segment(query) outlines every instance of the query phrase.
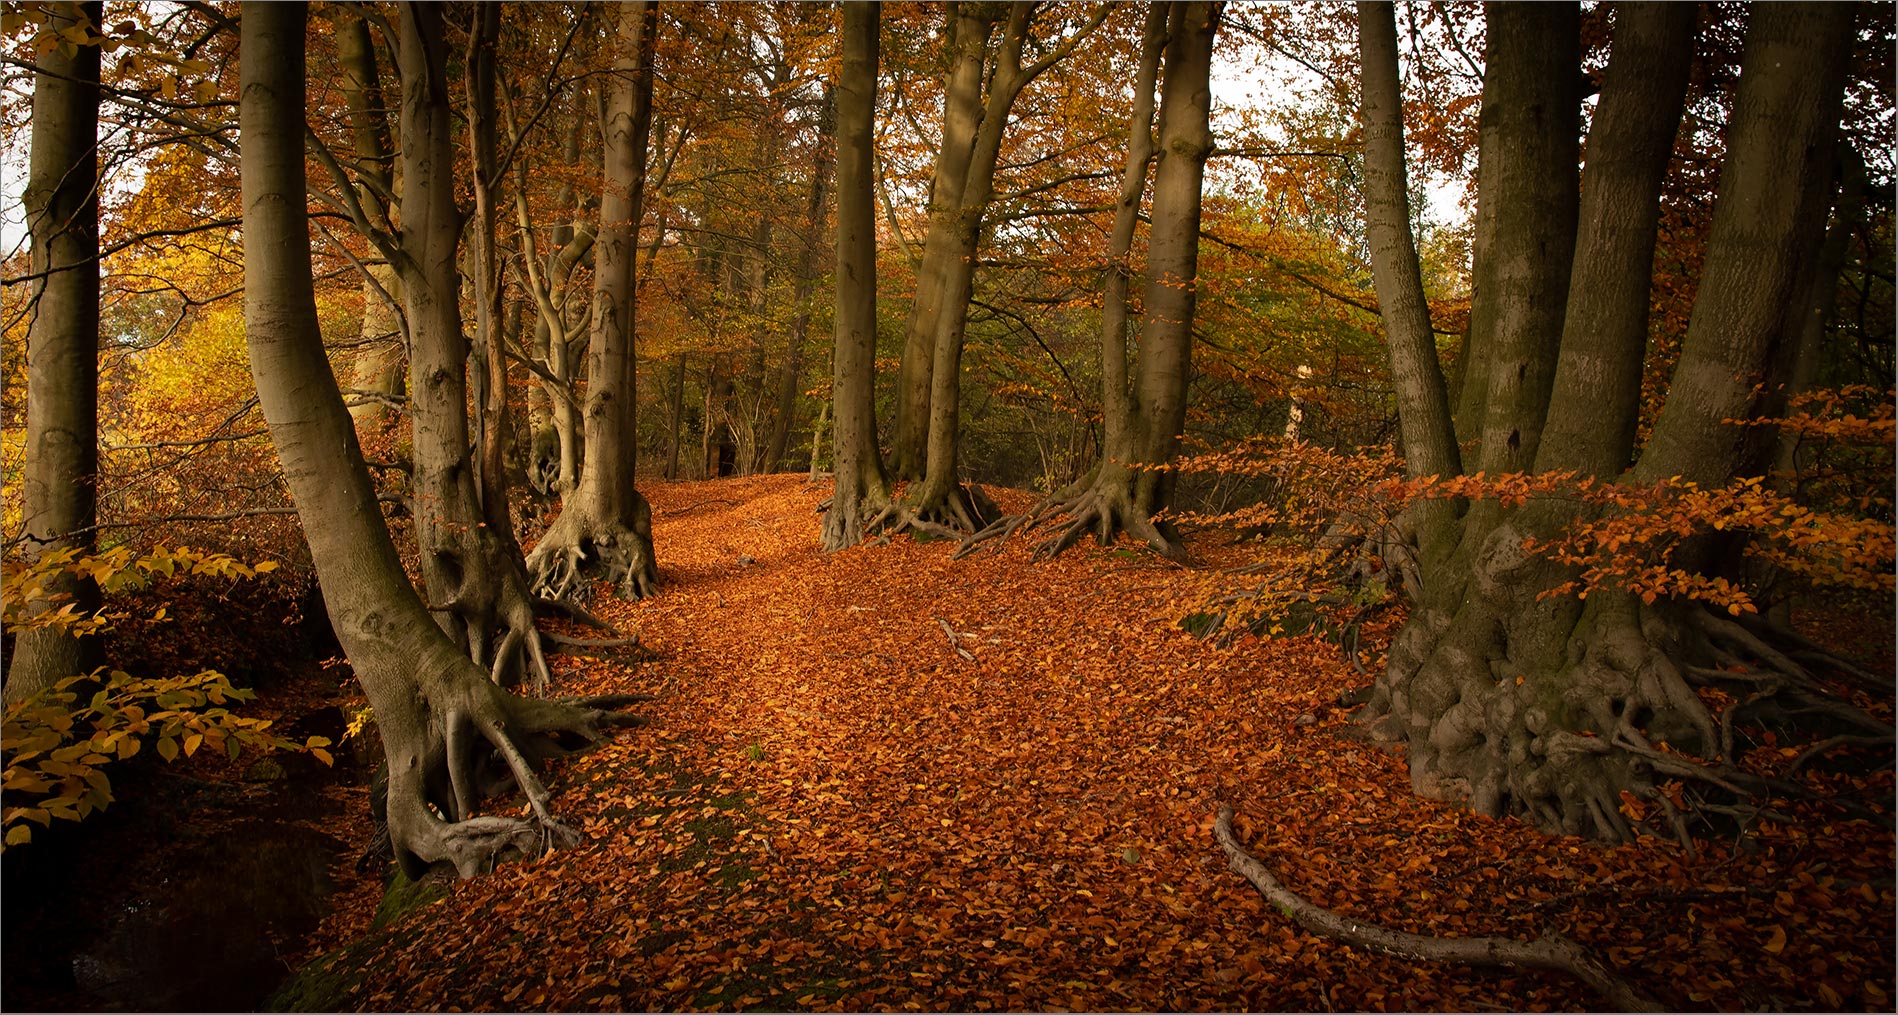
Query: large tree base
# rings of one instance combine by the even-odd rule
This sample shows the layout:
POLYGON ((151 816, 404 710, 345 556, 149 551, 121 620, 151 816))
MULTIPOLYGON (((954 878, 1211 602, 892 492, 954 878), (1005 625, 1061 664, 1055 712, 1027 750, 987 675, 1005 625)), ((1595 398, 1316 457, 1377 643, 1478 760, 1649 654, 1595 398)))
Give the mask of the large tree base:
POLYGON ((1688 603, 1646 603, 1627 595, 1601 591, 1582 604, 1541 604, 1505 613, 1475 595, 1455 612, 1420 607, 1392 648, 1390 667, 1360 717, 1380 739, 1407 743, 1413 787, 1421 796, 1465 802, 1483 814, 1521 816, 1547 831, 1628 843, 1649 834, 1675 840, 1691 852, 1696 834, 1725 834, 1778 814, 1772 801, 1811 798, 1814 792, 1798 778, 1804 768, 1835 752, 1862 747, 1876 749, 1872 764, 1890 765, 1894 728, 1850 701, 1846 686, 1821 678, 1825 668, 1854 680, 1850 668, 1777 635, 1688 603))
POLYGON ((892 536, 904 533, 926 537, 959 541, 990 524, 1001 515, 1000 509, 989 496, 973 484, 955 483, 938 490, 921 483, 913 491, 893 501, 872 517, 867 526, 870 531, 892 536))
POLYGON ((580 836, 552 813, 550 794, 534 772, 539 761, 584 750, 619 729, 639 724, 644 719, 617 710, 650 697, 642 695, 601 696, 560 702, 517 697, 500 690, 471 667, 455 669, 435 683, 435 692, 404 715, 377 715, 390 768, 383 805, 390 845, 404 875, 417 879, 433 864, 446 863, 462 877, 473 877, 512 855, 526 857, 578 843, 580 836), (531 820, 476 814, 480 800, 510 786, 525 796, 531 820))
POLYGON ((650 508, 643 497, 637 497, 630 520, 604 519, 570 502, 525 560, 535 594, 553 600, 582 601, 588 598, 590 582, 603 578, 611 582, 620 597, 634 600, 649 597, 657 591, 658 579, 651 533, 650 508))
POLYGON ((1100 545, 1111 545, 1122 532, 1170 560, 1184 563, 1188 556, 1179 534, 1170 524, 1156 520, 1137 475, 1122 469, 1101 469, 1097 474, 1052 495, 1025 514, 1000 517, 963 538, 953 556, 959 559, 989 545, 997 551, 1017 532, 1031 530, 1065 515, 1052 532, 1034 545, 1035 560, 1052 559, 1092 533, 1100 545))
POLYGON ((480 526, 460 531, 453 539, 426 552, 434 576, 429 584, 452 590, 445 601, 430 605, 446 631, 466 649, 474 663, 488 668, 493 682, 502 686, 531 685, 537 693, 545 689, 551 678, 540 635, 535 623, 535 598, 528 590, 527 575, 511 542, 480 526))

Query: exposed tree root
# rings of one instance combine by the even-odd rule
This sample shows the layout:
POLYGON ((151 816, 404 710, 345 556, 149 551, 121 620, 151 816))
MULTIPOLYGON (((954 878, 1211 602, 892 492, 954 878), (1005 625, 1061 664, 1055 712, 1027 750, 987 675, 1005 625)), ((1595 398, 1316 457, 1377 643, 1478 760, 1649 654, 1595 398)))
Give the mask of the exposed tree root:
POLYGON ((987 526, 1000 512, 992 500, 974 484, 954 484, 938 491, 923 484, 891 502, 870 519, 866 527, 868 531, 896 535, 905 532, 960 542, 965 537, 987 526))
POLYGON ((1132 484, 1111 481, 1077 484, 1046 499, 1026 514, 1000 518, 962 539, 954 555, 958 559, 973 553, 985 544, 993 543, 997 552, 1015 532, 1034 528, 1065 514, 1052 533, 1035 545, 1034 560, 1047 560, 1063 552, 1091 533, 1102 546, 1110 545, 1122 531, 1171 561, 1183 563, 1188 559, 1179 534, 1169 523, 1154 520, 1152 512, 1140 509, 1132 484))
POLYGON ((1814 799, 1814 791, 1797 778, 1811 763, 1845 749, 1876 749, 1875 764, 1891 765, 1894 728, 1848 701, 1764 633, 1690 603, 1644 603, 1630 595, 1599 591, 1580 606, 1538 604, 1527 608, 1485 593, 1499 585, 1479 570, 1471 596, 1454 612, 1420 606, 1392 649, 1390 666, 1362 718, 1387 739, 1408 741, 1413 787, 1423 796, 1464 801, 1486 815, 1517 814, 1548 831, 1629 843, 1647 834, 1672 839, 1692 854, 1696 832, 1726 834, 1755 822, 1778 801, 1814 799), (1755 743, 1802 751, 1792 765, 1744 763, 1755 743))
POLYGON ((384 808, 390 841, 399 865, 407 876, 418 879, 432 863, 446 862, 462 877, 475 876, 509 854, 528 856, 578 843, 579 835, 554 815, 549 792, 533 771, 540 760, 572 753, 604 739, 611 730, 639 724, 643 718, 613 710, 649 698, 641 695, 598 696, 562 702, 517 697, 502 691, 474 671, 456 669, 424 685, 435 688, 435 700, 415 699, 403 714, 377 716, 390 763, 384 808), (511 785, 526 797, 531 820, 475 814, 481 798, 511 785))
POLYGON ((606 648, 638 646, 641 638, 637 635, 622 638, 604 639, 593 639, 575 638, 550 631, 542 632, 542 638, 563 646, 579 648, 606 648))
POLYGON ((1221 804, 1214 832, 1228 858, 1229 869, 1247 879, 1273 906, 1307 930, 1324 937, 1411 960, 1475 965, 1554 970, 1576 977, 1598 992, 1613 1011, 1661 1011, 1667 1008, 1641 993, 1623 978, 1566 937, 1554 935, 1527 942, 1502 937, 1442 938, 1413 934, 1352 920, 1309 902, 1282 885, 1269 870, 1240 845, 1232 829, 1233 809, 1221 804))
POLYGON ((602 519, 570 502, 527 558, 526 565, 531 575, 533 592, 542 598, 570 602, 586 598, 592 579, 607 578, 622 598, 639 599, 655 594, 658 582, 650 528, 650 509, 642 496, 637 501, 630 524, 602 519))
POLYGON ((425 554, 437 582, 453 590, 445 602, 430 606, 449 634, 461 644, 475 663, 488 668, 492 681, 503 686, 530 684, 537 694, 544 691, 551 678, 542 643, 542 636, 535 624, 535 599, 527 590, 527 577, 515 553, 503 547, 500 537, 482 527, 464 530, 458 538, 425 554), (490 659, 487 652, 498 634, 499 640, 490 659))

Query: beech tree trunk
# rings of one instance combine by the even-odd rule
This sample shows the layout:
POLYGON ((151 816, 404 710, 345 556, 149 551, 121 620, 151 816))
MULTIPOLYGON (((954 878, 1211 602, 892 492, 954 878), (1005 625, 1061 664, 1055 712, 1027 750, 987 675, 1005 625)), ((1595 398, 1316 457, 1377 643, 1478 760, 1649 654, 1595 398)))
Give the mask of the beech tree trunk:
POLYGON ((515 698, 500 689, 436 626, 408 583, 381 516, 356 435, 323 353, 313 290, 305 196, 303 123, 305 11, 301 3, 248 3, 241 15, 241 151, 245 249, 245 328, 259 398, 309 543, 329 617, 372 707, 388 764, 387 821, 398 864, 413 879, 434 862, 448 862, 464 877, 480 873, 505 853, 537 854, 549 842, 568 844, 578 837, 551 813, 548 793, 533 773, 532 760, 560 753, 569 742, 592 741, 630 717, 586 707, 515 698), (495 757, 528 801, 534 821, 475 815, 489 761, 495 757))
MULTIPOLYGON (((1550 535, 1574 508, 1536 502, 1511 510, 1485 499, 1462 516, 1452 552, 1423 558, 1423 591, 1362 716, 1378 735, 1407 742, 1413 787, 1422 795, 1464 801, 1485 814, 1518 814, 1549 831, 1628 841, 1645 832, 1672 836, 1691 848, 1690 824, 1732 810, 1715 797, 1786 791, 1737 767, 1730 727, 1780 708, 1807 710, 1863 735, 1890 727, 1820 701, 1811 673, 1771 646, 1771 637, 1686 601, 1646 601, 1612 588, 1592 589, 1586 600, 1538 596, 1566 574, 1522 549, 1524 537, 1550 535), (1715 686, 1745 701, 1717 722, 1696 692, 1715 686)), ((1613 480, 1632 458, 1658 196, 1680 112, 1695 15, 1668 5, 1628 4, 1618 8, 1610 59, 1588 146, 1577 232, 1565 253, 1567 183, 1574 164, 1564 145, 1576 78, 1571 10, 1491 8, 1479 201, 1490 228, 1479 249, 1470 340, 1488 368, 1466 372, 1459 412, 1480 412, 1482 441, 1473 463, 1489 471, 1568 471, 1613 480)), ((1812 250, 1826 210, 1813 178, 1826 172, 1839 113, 1853 14, 1849 5, 1785 4, 1753 7, 1698 297, 1661 419, 1626 480, 1648 485, 1675 475, 1709 486, 1724 485, 1744 463, 1741 430, 1723 421, 1749 418, 1776 339, 1797 310, 1801 252, 1812 250)), ((1405 454, 1430 454, 1405 427, 1405 454)), ((1711 562, 1675 558, 1690 570, 1711 562)))
MULTIPOLYGON (((1008 22, 986 75, 988 86, 972 136, 964 140, 945 131, 942 156, 962 161, 964 177, 955 203, 932 201, 930 235, 925 245, 924 270, 931 273, 930 296, 934 299, 926 457, 923 478, 871 526, 919 530, 958 539, 978 531, 995 519, 995 506, 976 491, 964 486, 958 476, 961 362, 978 249, 987 210, 994 197, 994 175, 1015 101, 1028 84, 1068 53, 1102 21, 1105 8, 1042 57, 1025 67, 1022 60, 1036 11, 1035 4, 1017 4, 1005 9, 1008 22), (941 259, 931 267, 931 246, 940 249, 941 259), (964 144, 970 149, 965 161, 959 153, 964 144)), ((959 7, 958 40, 980 31, 985 48, 993 19, 1005 10, 967 3, 959 7)))
MULTIPOLYGON (((795 271, 794 296, 794 314, 789 331, 786 354, 776 373, 776 407, 764 457, 765 470, 775 472, 784 468, 790 435, 796 425, 797 406, 805 346, 812 317, 822 231, 834 157, 826 138, 820 138, 815 147, 805 219, 795 271)), ((827 135, 834 131, 834 94, 827 90, 820 119, 820 130, 827 135)))
POLYGON ((400 8, 400 35, 402 167, 400 261, 411 339, 411 397, 414 457, 413 509, 423 577, 440 623, 477 663, 487 663, 491 648, 494 679, 511 683, 524 675, 543 687, 549 678, 534 622, 534 602, 513 534, 486 523, 478 498, 467 410, 466 365, 470 346, 463 332, 457 252, 463 224, 454 200, 452 121, 446 81, 446 46, 439 7, 405 2, 400 8), (499 648, 489 644, 499 634, 499 648))
POLYGON ((881 512, 889 501, 889 485, 877 447, 873 396, 875 340, 876 246, 872 167, 879 40, 880 3, 843 4, 839 14, 842 61, 837 83, 836 165, 837 187, 833 386, 834 436, 833 493, 824 512, 821 539, 825 551, 836 551, 862 542, 866 520, 881 512))
MULTIPOLYGON (((95 545, 98 430, 97 421, 99 302, 98 166, 97 143, 100 49, 82 44, 70 55, 58 46, 40 58, 34 76, 31 147, 24 203, 31 245, 30 268, 35 275, 27 340, 26 458, 22 480, 23 549, 30 561, 61 549, 89 553, 95 545)), ((19 634, 4 686, 4 700, 10 704, 88 668, 80 640, 61 628, 37 628, 19 634)), ((103 27, 101 3, 60 3, 48 10, 52 30, 83 26, 96 35, 103 27)), ((91 583, 65 572, 45 582, 47 592, 89 613, 99 594, 91 583)), ((31 605, 29 612, 60 606, 60 599, 31 605)))
POLYGON ((1170 559, 1185 560, 1185 550, 1174 527, 1154 517, 1170 504, 1175 476, 1165 468, 1175 457, 1183 430, 1191 371, 1192 328, 1196 304, 1198 244, 1204 164, 1214 145, 1209 125, 1212 47, 1223 3, 1190 2, 1156 5, 1147 19, 1125 170, 1109 251, 1102 328, 1103 407, 1105 419, 1102 460, 1086 477, 1045 501, 1028 515, 997 520, 962 543, 958 555, 1059 514, 1068 518, 1036 548, 1038 557, 1059 554, 1091 532, 1105 545, 1124 531, 1170 559), (1165 65, 1145 283, 1144 312, 1136 355, 1130 363, 1126 343, 1127 262, 1150 155, 1156 151, 1152 137, 1153 89, 1162 57, 1165 65))
POLYGON ((890 470, 896 480, 921 480, 926 468, 935 346, 945 302, 966 180, 984 112, 982 96, 989 41, 1001 13, 992 4, 962 3, 953 6, 948 24, 954 61, 945 85, 942 138, 932 179, 928 208, 928 223, 897 376, 890 470))
POLYGON ((585 402, 586 456, 579 487, 563 501, 561 514, 527 559, 536 591, 554 598, 584 593, 588 581, 605 576, 625 598, 640 598, 656 592, 658 577, 652 543, 649 504, 634 486, 637 450, 634 271, 644 194, 646 154, 651 123, 652 55, 658 12, 656 4, 641 0, 621 4, 618 31, 620 47, 608 96, 604 151, 605 179, 595 251, 593 325, 589 343, 588 388, 585 402))
MULTIPOLYGON (((340 86, 347 108, 358 172, 357 198, 372 224, 393 233, 387 208, 395 187, 393 147, 388 128, 388 106, 381 83, 380 68, 367 22, 356 11, 337 7, 330 12, 335 31, 340 86)), ((400 279, 387 263, 369 263, 362 285, 363 316, 351 372, 351 415, 360 428, 373 433, 392 425, 397 417, 392 400, 404 392, 406 373, 406 337, 400 302, 400 279)))

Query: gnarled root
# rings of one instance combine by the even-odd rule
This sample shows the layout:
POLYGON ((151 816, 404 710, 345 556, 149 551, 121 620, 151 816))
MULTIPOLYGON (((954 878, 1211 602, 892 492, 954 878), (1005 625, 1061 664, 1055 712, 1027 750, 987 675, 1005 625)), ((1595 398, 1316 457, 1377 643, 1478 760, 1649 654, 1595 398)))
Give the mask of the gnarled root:
POLYGON ((938 491, 925 484, 887 505, 868 522, 867 530, 893 535, 905 532, 958 541, 988 525, 1000 512, 992 500, 974 484, 951 484, 938 491))
MULTIPOLYGON (((1111 478, 1084 486, 1076 492, 1072 487, 1041 502, 1028 514, 1001 518, 963 539, 954 556, 960 558, 974 552, 983 545, 994 541, 997 550, 1015 532, 1036 527, 1056 517, 1066 515, 1051 534, 1036 544, 1034 560, 1052 559, 1091 533, 1101 545, 1109 545, 1122 532, 1142 542, 1167 559, 1184 564, 1188 557, 1178 532, 1171 525, 1153 518, 1153 513, 1139 508, 1133 482, 1118 482, 1111 478)), ((1116 470, 1116 476, 1125 476, 1124 471, 1116 470)))
POLYGON ((559 820, 551 807, 551 795, 534 771, 539 761, 579 751, 606 738, 612 730, 639 724, 643 718, 616 709, 651 698, 643 695, 598 696, 559 702, 511 696, 471 669, 451 671, 436 683, 435 701, 416 699, 407 714, 377 715, 390 763, 385 806, 388 833, 397 861, 406 875, 417 879, 432 863, 447 862, 463 877, 475 876, 508 854, 528 856, 578 843, 580 834, 559 820), (511 786, 526 798, 531 820, 475 814, 482 797, 511 786))
POLYGON ((544 599, 571 602, 585 599, 592 579, 608 578, 623 599, 641 599, 656 593, 658 582, 650 525, 650 509, 643 497, 638 498, 630 520, 605 520, 571 502, 525 560, 534 593, 544 599))
POLYGON ((1273 906, 1307 930, 1324 937, 1411 960, 1554 970, 1576 977, 1598 992, 1612 1011, 1661 1011, 1667 1008, 1644 995, 1609 967, 1591 957, 1573 941, 1557 935, 1526 942, 1504 937, 1440 938, 1398 931, 1349 919, 1312 903, 1286 888, 1265 866, 1242 847, 1232 829, 1233 809, 1221 804, 1215 824, 1215 836, 1228 857, 1229 869, 1247 879, 1273 906))
POLYGON ((464 532, 454 543, 434 549, 425 556, 439 583, 453 588, 446 602, 431 606, 446 631, 466 649, 474 663, 487 667, 493 682, 504 687, 528 683, 538 693, 543 692, 551 679, 539 630, 535 624, 535 598, 528 593, 527 576, 515 552, 503 547, 500 538, 482 527, 464 532), (492 658, 487 657, 491 646, 495 649, 492 658))
POLYGON ((1879 764, 1890 764, 1893 727, 1831 692, 1818 677, 1754 632, 1692 603, 1645 604, 1629 595, 1598 591, 1579 610, 1552 603, 1510 611, 1484 601, 1480 591, 1452 614, 1426 605, 1418 609, 1391 652, 1391 665, 1362 717, 1384 736, 1408 741, 1413 787, 1423 796, 1464 801, 1483 813, 1520 815, 1547 831, 1628 842, 1647 834, 1676 840, 1691 854, 1696 830, 1724 833, 1757 820, 1773 800, 1811 799, 1815 793, 1796 778, 1810 762, 1848 748, 1883 745, 1879 764), (1809 744, 1795 766, 1747 763, 1749 729, 1778 748, 1809 744))

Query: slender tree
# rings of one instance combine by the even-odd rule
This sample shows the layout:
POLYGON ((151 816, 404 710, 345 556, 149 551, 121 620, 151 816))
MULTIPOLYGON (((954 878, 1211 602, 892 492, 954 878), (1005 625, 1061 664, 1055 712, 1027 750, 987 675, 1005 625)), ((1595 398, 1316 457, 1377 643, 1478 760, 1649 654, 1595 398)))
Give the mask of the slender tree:
POLYGON ((1158 16, 1148 18, 1141 81, 1148 99, 1136 99, 1107 272, 1102 335, 1103 410, 1106 420, 1102 459, 1088 475, 1048 499, 1028 515, 998 520, 962 543, 959 553, 1063 513, 1069 518, 1037 548, 1044 557, 1060 553, 1091 532, 1105 544, 1124 531, 1172 559, 1183 559, 1186 553, 1173 526, 1154 517, 1170 504, 1175 476, 1166 468, 1177 453, 1186 414, 1197 284, 1202 181, 1205 161, 1214 146, 1210 126, 1212 45, 1223 5, 1216 3, 1172 3, 1165 6, 1164 34, 1158 16), (1150 152, 1156 153, 1142 318, 1137 351, 1127 349, 1126 264, 1150 152), (1152 93, 1156 54, 1165 58, 1158 145, 1152 139, 1152 93))
POLYGON ((880 3, 845 3, 840 10, 842 59, 836 89, 837 264, 835 274, 833 389, 833 494, 825 507, 821 539, 825 550, 839 550, 862 542, 865 520, 879 513, 889 500, 889 485, 877 447, 873 394, 875 338, 875 225, 872 165, 879 40, 880 3))
POLYGON ((585 403, 586 459, 578 488, 566 498, 556 523, 539 542, 527 562, 538 592, 558 598, 577 591, 586 577, 604 574, 627 599, 654 593, 658 578, 652 543, 649 505, 635 487, 636 426, 634 266, 642 209, 651 114, 653 41, 658 25, 656 4, 640 0, 621 4, 618 32, 620 50, 608 96, 604 134, 605 184, 595 249, 593 326, 589 344, 588 389, 585 403))
MULTIPOLYGON (((34 277, 27 345, 26 455, 22 499, 25 552, 31 560, 55 551, 89 552, 93 545, 97 516, 98 432, 97 417, 99 317, 98 119, 100 48, 94 43, 76 44, 67 40, 40 57, 34 75, 31 148, 24 202, 31 245, 30 264, 34 277)), ((17 642, 4 687, 5 700, 12 703, 85 669, 81 642, 64 628, 44 627, 23 632, 17 642)), ((80 30, 97 37, 102 24, 102 4, 49 4, 50 27, 57 31, 80 30)), ((97 588, 67 572, 46 582, 47 593, 84 611, 97 599, 97 588)))
POLYGON ((567 704, 517 698, 500 689, 438 628, 409 584, 383 521, 354 430, 322 348, 312 281, 304 170, 305 7, 299 3, 250 3, 241 13, 241 130, 245 257, 245 330, 260 401, 308 540, 331 622, 372 707, 388 764, 387 821, 398 864, 412 878, 436 861, 450 864, 464 877, 480 873, 507 852, 531 854, 578 838, 551 813, 548 793, 533 771, 534 760, 561 753, 571 743, 599 740, 611 726, 631 723, 633 717, 602 709, 631 702, 624 697, 567 704), (534 821, 475 814, 493 759, 528 799, 534 821))

